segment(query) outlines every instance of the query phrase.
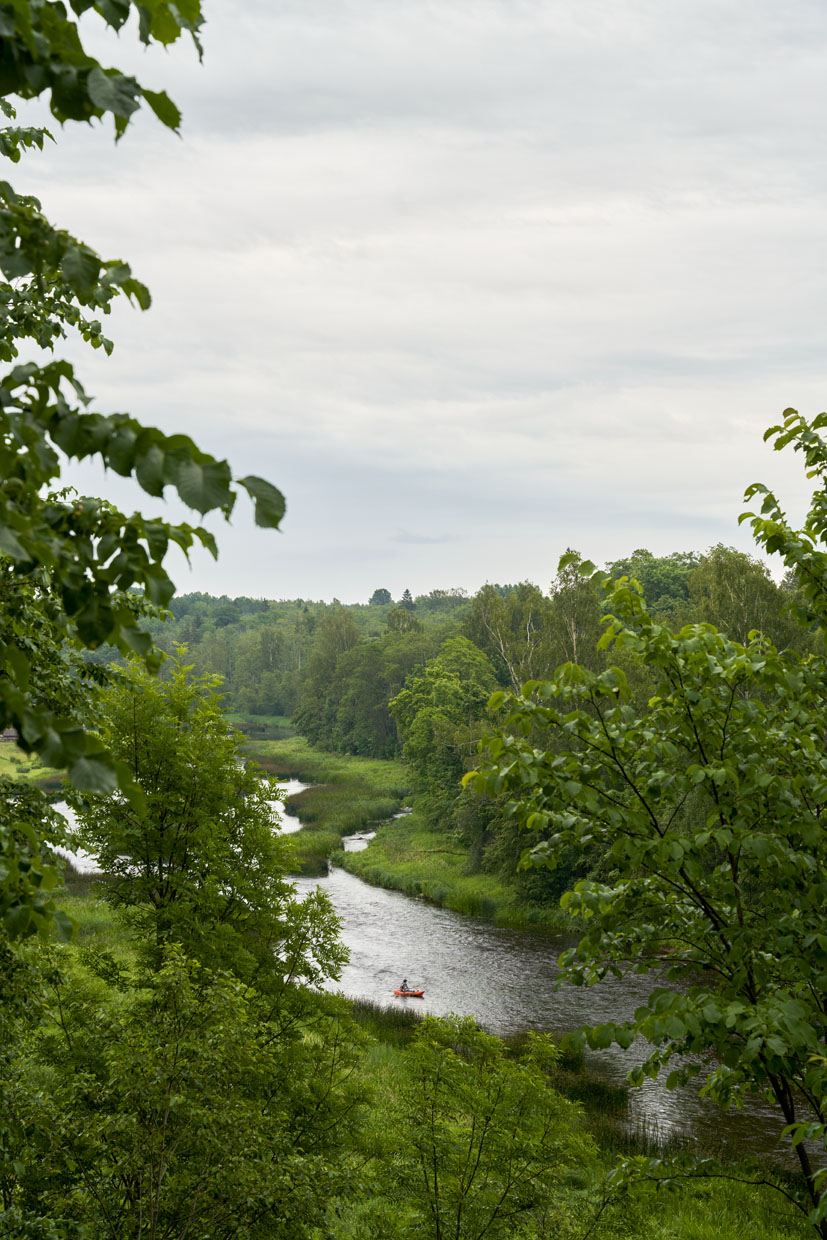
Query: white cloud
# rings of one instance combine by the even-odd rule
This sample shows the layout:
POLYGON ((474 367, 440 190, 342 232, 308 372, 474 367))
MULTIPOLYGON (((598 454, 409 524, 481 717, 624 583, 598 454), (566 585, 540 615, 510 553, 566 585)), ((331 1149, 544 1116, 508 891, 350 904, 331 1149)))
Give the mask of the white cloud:
POLYGON ((201 69, 185 48, 143 56, 123 36, 107 55, 182 102, 186 136, 179 142, 145 116, 115 150, 109 132, 75 128, 59 135, 58 149, 25 164, 25 177, 53 214, 111 255, 125 255, 154 291, 155 305, 148 316, 120 310, 113 316, 116 356, 83 358, 81 369, 102 408, 129 408, 145 421, 192 434, 204 447, 277 481, 289 497, 284 536, 254 535, 241 515, 236 529, 219 531, 226 554, 215 570, 202 561, 181 588, 346 598, 368 596, 392 566, 400 575, 393 592, 552 576, 556 556, 571 542, 600 560, 645 544, 659 551, 749 540, 734 524, 744 485, 758 477, 779 481, 794 501, 800 486, 796 463, 768 455, 760 432, 789 403, 813 413, 823 405, 822 324, 825 318, 823 109, 827 11, 813 0, 790 4, 617 0, 336 0, 272 4, 245 0, 215 11, 201 69))

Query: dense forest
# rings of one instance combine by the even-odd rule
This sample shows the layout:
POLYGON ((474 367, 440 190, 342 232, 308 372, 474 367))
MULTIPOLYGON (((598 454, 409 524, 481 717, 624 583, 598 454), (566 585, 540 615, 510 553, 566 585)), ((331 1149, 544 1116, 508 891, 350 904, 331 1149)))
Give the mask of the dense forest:
MULTIPOLYGON (((528 582, 510 585, 487 584, 471 597, 463 589, 439 590, 393 602, 388 591, 378 588, 365 604, 219 597, 196 593, 176 595, 164 617, 146 623, 156 644, 168 651, 183 643, 198 669, 221 675, 227 708, 245 715, 280 715, 292 718, 307 737, 344 751, 378 757, 391 757, 401 752, 402 732, 389 707, 415 668, 423 668, 440 655, 448 641, 462 637, 487 659, 494 684, 517 688, 528 679, 541 678, 565 661, 595 660, 603 607, 599 593, 569 570, 561 572, 546 589, 528 582)), ((751 629, 760 629, 782 647, 805 649, 808 640, 789 613, 791 584, 773 582, 765 563, 721 544, 704 554, 688 552, 659 557, 643 549, 607 566, 613 577, 630 576, 638 581, 653 615, 677 624, 709 621, 743 642, 751 629)), ((94 657, 108 662, 114 652, 102 649, 94 657)))
MULTIPOLYGON (((518 690, 525 681, 549 678, 562 663, 577 662, 595 671, 618 659, 617 652, 598 652, 598 642, 605 627, 605 595, 570 564, 543 589, 531 583, 485 585, 471 597, 461 589, 437 590, 413 598, 408 591, 397 602, 381 587, 363 604, 216 598, 198 593, 173 598, 166 616, 147 623, 155 644, 169 652, 184 644, 188 659, 200 673, 220 675, 226 705, 254 737, 260 718, 280 718, 322 749, 375 758, 403 757, 409 768, 419 814, 429 826, 453 836, 468 850, 470 869, 500 875, 517 886, 524 899, 554 904, 568 883, 585 872, 589 858, 571 854, 554 874, 516 871, 524 840, 498 802, 461 792, 461 777, 476 763, 478 742, 491 722, 485 705, 497 689, 518 690)), ((754 629, 763 632, 780 647, 803 652, 818 645, 820 639, 797 623, 791 609, 796 594, 791 582, 776 583, 761 560, 720 544, 703 554, 679 552, 659 557, 642 548, 606 566, 611 578, 637 580, 655 618, 679 627, 691 623, 710 623, 743 642, 754 629)), ((644 703, 654 690, 654 679, 637 669, 631 670, 637 702, 644 703)), ((95 658, 112 658, 114 651, 100 650, 95 658)))

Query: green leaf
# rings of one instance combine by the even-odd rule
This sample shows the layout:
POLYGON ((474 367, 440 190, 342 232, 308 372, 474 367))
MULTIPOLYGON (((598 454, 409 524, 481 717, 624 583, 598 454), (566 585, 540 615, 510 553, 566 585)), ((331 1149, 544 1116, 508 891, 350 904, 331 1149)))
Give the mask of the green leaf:
POLYGON ((605 1049, 611 1046, 613 1041, 614 1027, 612 1024, 604 1024, 595 1027, 589 1030, 589 1043, 595 1049, 605 1049))
POLYGON ((149 522, 145 522, 144 533, 150 555, 155 561, 161 561, 166 554, 169 545, 170 535, 168 526, 162 522, 149 522))
POLYGON ((212 533, 201 527, 197 527, 194 532, 194 535, 209 552, 216 561, 218 558, 218 548, 215 538, 212 533))
MULTIPOLYGON (((130 0, 98 0, 97 9, 106 22, 116 31, 120 30, 129 18, 130 10, 130 0)), ((77 0, 75 0, 75 10, 79 11, 77 0)), ((88 7, 85 0, 83 7, 88 7)))
POLYGON ((202 514, 217 508, 231 507, 231 493, 229 487, 231 476, 228 464, 207 458, 203 464, 193 459, 182 461, 178 466, 175 481, 175 486, 182 501, 190 507, 202 514))
POLYGON ((121 118, 127 118, 139 108, 140 87, 135 79, 122 74, 115 70, 105 71, 96 65, 89 73, 87 79, 87 88, 89 96, 96 108, 106 112, 110 112, 121 118))
POLYGON ((5 910, 3 917, 5 929, 10 939, 14 940, 25 937, 31 933, 34 928, 32 911, 29 904, 17 904, 5 910))
POLYGON ((135 456, 135 447, 138 437, 137 432, 130 427, 125 426, 118 429, 111 439, 105 450, 104 457, 106 464, 121 476, 129 476, 134 466, 135 456))
POLYGON ((52 918, 57 930, 57 934, 59 942, 71 942, 75 938, 77 927, 76 923, 62 910, 57 909, 53 914, 52 918))
POLYGON ((174 593, 174 585, 163 569, 157 565, 148 569, 145 575, 144 586, 147 596, 154 605, 163 607, 168 604, 174 593))
POLYGON ((151 495, 158 497, 163 496, 165 475, 165 459, 164 452, 157 442, 151 445, 136 461, 134 470, 136 479, 144 491, 151 495))
POLYGON ((20 649, 11 645, 7 645, 2 655, 13 680, 21 689, 26 690, 29 686, 31 671, 30 661, 20 649))
POLYGON ((278 528, 280 523, 284 516, 286 507, 284 497, 278 489, 264 479, 254 476, 248 476, 239 480, 239 484, 246 489, 254 501, 255 522, 258 526, 266 528, 278 528))
POLYGON ((111 794, 117 789, 117 778, 110 759, 106 756, 87 755, 77 760, 69 768, 69 779, 77 790, 102 794, 111 794))
POLYGON ((61 263, 61 273, 66 281, 74 291, 85 296, 91 293, 97 283, 101 268, 101 261, 98 255, 87 247, 72 241, 66 248, 61 263))
POLYGON ((133 278, 121 282, 120 286, 125 294, 129 297, 130 301, 135 301, 142 310, 148 310, 151 305, 151 296, 147 287, 141 282, 133 278))
POLYGON ((153 644, 151 634, 130 626, 122 628, 122 640, 134 653, 142 657, 146 656, 152 648, 153 644))
POLYGON ((143 95, 153 112, 163 124, 177 132, 181 123, 181 114, 177 107, 165 92, 154 92, 143 88, 143 95))
POLYGON ((0 524, 0 551, 15 561, 24 561, 30 558, 28 554, 13 531, 6 525, 0 524))

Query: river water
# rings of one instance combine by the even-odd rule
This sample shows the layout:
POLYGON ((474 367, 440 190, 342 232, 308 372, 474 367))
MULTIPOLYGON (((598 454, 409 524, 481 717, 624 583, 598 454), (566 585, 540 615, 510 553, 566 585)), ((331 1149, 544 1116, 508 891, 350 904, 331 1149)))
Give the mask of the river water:
MULTIPOLYGON (((340 982, 331 987, 352 998, 362 997, 381 1004, 401 1003, 421 1012, 443 1015, 451 1013, 472 1015, 487 1029, 502 1036, 529 1030, 565 1033, 587 1023, 619 1022, 631 1016, 657 983, 656 978, 632 974, 621 980, 611 979, 592 987, 565 986, 555 991, 558 956, 572 940, 529 931, 500 928, 487 921, 430 905, 425 901, 369 885, 335 866, 325 879, 296 879, 300 893, 318 886, 328 893, 342 921, 342 937, 351 955, 340 982), (404 976, 412 987, 424 987, 424 999, 394 998, 393 992, 404 976)), ((660 1078, 629 1090, 629 1123, 666 1138, 677 1133, 708 1148, 729 1147, 739 1152, 774 1153, 782 1125, 771 1108, 755 1102, 741 1112, 723 1113, 690 1088, 670 1091, 660 1078)), ((589 1067, 611 1082, 623 1083, 630 1068, 644 1057, 646 1044, 640 1042, 625 1052, 616 1047, 587 1054, 589 1067)), ((365 847, 367 835, 346 840, 346 849, 365 847)))
MULTIPOLYGON (((506 1035, 535 1030, 563 1034, 587 1023, 619 1022, 631 1016, 658 981, 632 973, 622 980, 611 979, 589 988, 565 986, 555 991, 558 956, 572 940, 524 930, 512 930, 368 884, 334 866, 327 877, 294 879, 300 895, 318 886, 327 891, 342 922, 342 938, 351 955, 340 982, 330 987, 352 998, 365 998, 380 1004, 400 1003, 426 1013, 472 1015, 490 1032, 506 1035), (393 992, 404 976, 412 987, 425 989, 424 999, 395 998, 393 992)), ((723 1113, 691 1089, 667 1090, 661 1080, 647 1080, 629 1093, 629 1123, 666 1138, 677 1133, 708 1148, 726 1145, 739 1152, 776 1153, 781 1124, 771 1109, 754 1102, 740 1112, 723 1113)), ((641 1042, 624 1052, 619 1048, 587 1053, 589 1067, 612 1083, 623 1083, 630 1068, 644 1058, 645 1044, 641 1042)), ((80 872, 96 872, 96 859, 84 853, 64 853, 80 872)), ((284 834, 298 831, 302 824, 277 804, 284 834)), ((364 849, 373 833, 361 833, 345 839, 346 851, 364 849)), ((293 780, 283 782, 284 796, 295 795, 309 785, 293 780)), ((64 802, 54 806, 73 823, 74 814, 64 802)))

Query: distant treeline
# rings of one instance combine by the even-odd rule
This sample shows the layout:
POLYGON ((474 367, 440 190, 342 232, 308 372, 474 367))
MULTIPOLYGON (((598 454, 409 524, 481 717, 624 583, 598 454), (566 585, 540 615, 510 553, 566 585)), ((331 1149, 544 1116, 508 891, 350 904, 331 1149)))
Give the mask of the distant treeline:
MULTIPOLYGON (((245 716, 286 717, 312 743, 329 750, 380 758, 405 757, 418 790, 417 806, 430 821, 462 840, 475 867, 513 873, 523 844, 498 805, 458 792, 462 774, 476 763, 478 740, 489 725, 485 703, 496 688, 519 688, 525 681, 549 677, 560 664, 571 660, 598 670, 603 661, 623 662, 622 652, 596 649, 603 627, 603 596, 570 565, 553 579, 546 590, 528 582, 506 585, 487 584, 471 597, 463 589, 437 590, 413 598, 408 591, 397 602, 381 587, 364 604, 183 595, 173 600, 169 619, 148 622, 159 646, 169 649, 183 642, 198 673, 214 672, 224 678, 226 708, 245 716)), ((613 577, 630 576, 639 582, 652 614, 674 626, 708 621, 736 640, 745 641, 750 630, 760 630, 778 646, 805 651, 812 638, 788 614, 795 583, 774 583, 762 562, 720 544, 704 554, 681 552, 659 557, 641 549, 607 566, 613 577)), ((548 900, 574 876, 563 864, 555 873, 533 870, 521 878, 527 899, 548 900)), ((642 704, 656 687, 640 680, 641 672, 631 666, 626 671, 642 704)), ((588 860, 578 856, 571 863, 579 870, 588 860)))
MULTIPOLYGON (((224 678, 227 708, 244 714, 291 717, 310 740, 341 751, 380 757, 398 756, 405 741, 404 726, 388 707, 412 674, 439 656, 451 639, 465 638, 483 658, 491 684, 516 688, 529 679, 545 677, 564 661, 597 662, 596 644, 601 632, 601 597, 570 568, 557 576, 546 590, 527 581, 511 585, 487 584, 471 597, 463 589, 437 590, 412 598, 408 590, 396 603, 382 587, 365 604, 326 603, 302 599, 270 600, 191 593, 173 598, 168 620, 148 622, 158 645, 170 651, 176 643, 186 644, 198 672, 215 672, 224 678)), ((752 629, 761 629, 779 646, 805 647, 808 638, 786 612, 792 586, 773 582, 762 562, 721 544, 703 555, 685 551, 658 557, 643 549, 607 566, 615 578, 626 574, 640 582, 651 613, 674 624, 709 621, 739 641, 752 629)))

